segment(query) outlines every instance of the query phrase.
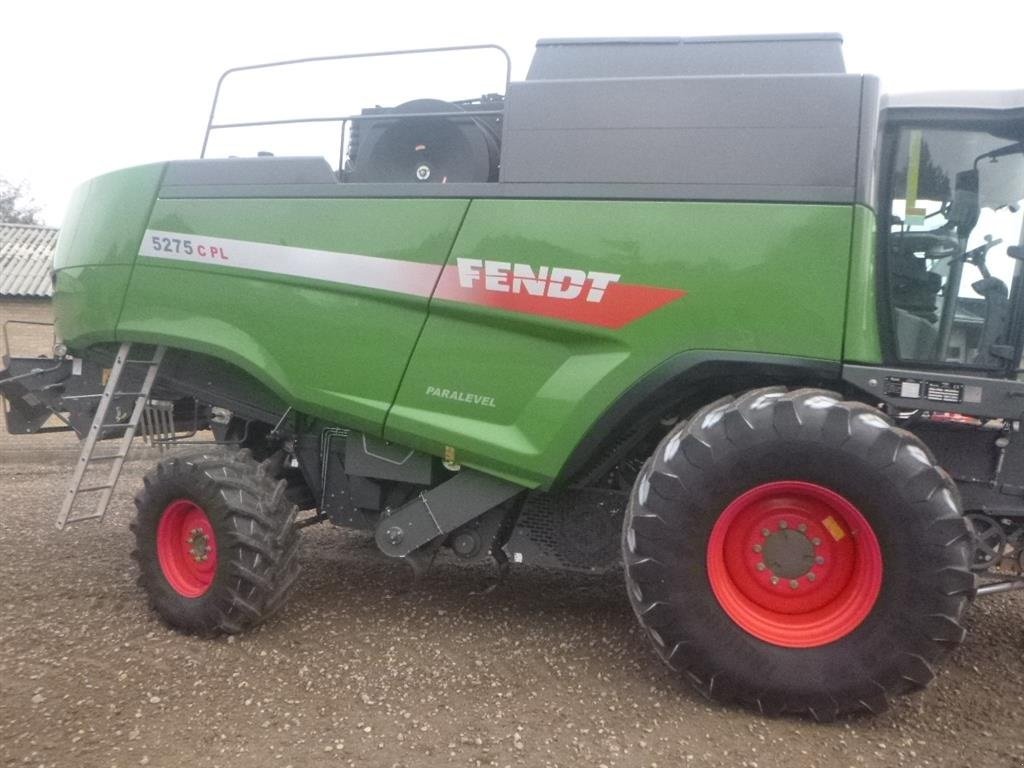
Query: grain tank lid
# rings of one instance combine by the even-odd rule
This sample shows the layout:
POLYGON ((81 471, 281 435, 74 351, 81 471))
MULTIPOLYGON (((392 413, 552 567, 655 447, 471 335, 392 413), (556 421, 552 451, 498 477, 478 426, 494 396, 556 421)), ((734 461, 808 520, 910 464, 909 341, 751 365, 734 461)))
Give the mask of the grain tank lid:
POLYGON ((539 39, 526 80, 581 79, 632 77, 791 74, 845 74, 841 35, 834 33, 714 37, 584 38, 539 39))

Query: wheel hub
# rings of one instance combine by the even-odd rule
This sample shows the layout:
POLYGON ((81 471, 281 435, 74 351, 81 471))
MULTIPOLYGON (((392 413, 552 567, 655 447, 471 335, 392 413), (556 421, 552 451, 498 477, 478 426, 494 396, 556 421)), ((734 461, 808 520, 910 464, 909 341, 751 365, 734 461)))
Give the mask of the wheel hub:
POLYGON ((836 558, 839 551, 849 546, 848 533, 828 507, 811 504, 797 496, 770 496, 746 508, 732 527, 727 547, 730 552, 730 573, 736 576, 747 597, 765 609, 799 613, 818 608, 836 595, 851 571, 841 563, 836 568, 836 558), (741 552, 736 548, 744 541, 747 546, 741 552))
POLYGON ((188 552, 197 563, 207 561, 210 550, 210 540, 205 534, 201 528, 193 528, 190 532, 187 542, 188 552))
POLYGON ((763 563, 772 574, 785 579, 791 579, 803 576, 810 572, 815 562, 815 547, 805 533, 788 527, 769 533, 762 546, 763 563))
POLYGON ((157 555, 162 572, 171 588, 184 597, 195 598, 205 594, 212 584, 216 573, 217 561, 216 537, 212 523, 204 510, 189 499, 179 499, 167 504, 161 516, 157 530, 157 555))

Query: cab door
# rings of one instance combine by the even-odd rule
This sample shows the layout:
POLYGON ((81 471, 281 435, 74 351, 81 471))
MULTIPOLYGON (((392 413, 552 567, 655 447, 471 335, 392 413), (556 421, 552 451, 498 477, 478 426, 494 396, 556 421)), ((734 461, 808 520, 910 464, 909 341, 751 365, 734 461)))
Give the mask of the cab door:
POLYGON ((1013 121, 994 113, 988 119, 974 115, 968 119, 949 114, 901 117, 897 112, 889 117, 883 155, 889 160, 883 171, 881 209, 889 214, 889 226, 881 225, 882 301, 881 312, 889 363, 1007 374, 1021 367, 1022 237, 1024 225, 1024 120, 1013 121))

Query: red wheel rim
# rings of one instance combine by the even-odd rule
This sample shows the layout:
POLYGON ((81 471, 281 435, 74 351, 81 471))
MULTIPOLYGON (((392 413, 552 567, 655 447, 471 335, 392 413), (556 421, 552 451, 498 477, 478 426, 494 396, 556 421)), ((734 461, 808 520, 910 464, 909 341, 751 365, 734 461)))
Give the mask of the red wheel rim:
POLYGON ((759 485, 736 498, 724 511, 713 528, 708 547, 708 576, 713 593, 728 616, 745 631, 768 643, 791 648, 807 648, 829 644, 853 632, 872 611, 882 587, 883 563, 879 541, 864 515, 847 499, 823 486, 799 481, 780 481, 759 485))
POLYGON ((181 499, 167 505, 159 521, 157 532, 157 555, 163 574, 172 588, 182 596, 192 598, 199 597, 207 591, 214 580, 217 564, 216 537, 211 523, 204 510, 192 501, 181 499))

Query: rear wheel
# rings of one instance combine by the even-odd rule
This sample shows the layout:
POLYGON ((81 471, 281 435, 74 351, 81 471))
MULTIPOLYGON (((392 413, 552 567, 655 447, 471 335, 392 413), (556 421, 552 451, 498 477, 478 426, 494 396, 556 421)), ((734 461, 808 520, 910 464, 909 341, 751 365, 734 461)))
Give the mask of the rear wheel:
POLYGON ((137 540, 134 555, 140 566, 140 581, 159 617, 175 628, 198 633, 237 633, 263 622, 282 604, 298 574, 298 539, 294 506, 285 499, 286 482, 273 479, 268 463, 258 464, 247 450, 235 451, 212 450, 164 459, 144 480, 144 487, 136 497, 137 515, 131 526, 137 540))
POLYGON ((743 702, 767 713, 795 712, 825 719, 860 710, 880 711, 890 696, 921 687, 933 677, 933 665, 964 638, 960 619, 974 592, 969 529, 961 514, 956 487, 918 438, 895 427, 877 410, 824 391, 765 389, 706 406, 667 436, 638 477, 623 526, 628 595, 640 620, 662 658, 710 698, 743 702))

